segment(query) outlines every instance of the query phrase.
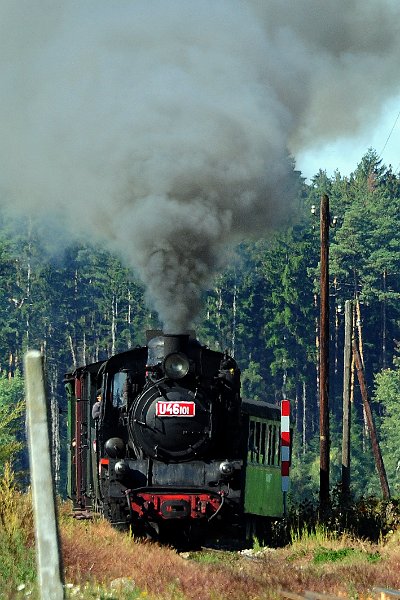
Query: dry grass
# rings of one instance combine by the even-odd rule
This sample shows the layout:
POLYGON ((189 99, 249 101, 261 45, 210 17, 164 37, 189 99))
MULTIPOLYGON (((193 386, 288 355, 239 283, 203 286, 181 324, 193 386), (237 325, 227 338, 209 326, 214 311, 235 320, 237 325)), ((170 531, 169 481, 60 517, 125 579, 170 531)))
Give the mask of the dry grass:
POLYGON ((11 537, 17 532, 24 530, 27 536, 27 542, 33 542, 34 533, 33 526, 33 515, 31 498, 29 494, 25 494, 19 491, 16 484, 14 473, 9 462, 4 465, 4 471, 0 481, 0 523, 2 531, 8 536, 11 537))
POLYGON ((306 590, 350 598, 369 597, 373 587, 400 589, 400 549, 398 545, 382 544, 374 544, 344 536, 336 538, 326 533, 300 538, 291 545, 279 550, 267 550, 261 553, 256 561, 249 561, 245 569, 246 574, 266 587, 277 589, 285 589, 302 595, 306 590))
POLYGON ((193 600, 216 600, 226 598, 237 600, 260 597, 261 590, 259 584, 242 572, 229 572, 228 576, 223 566, 203 566, 182 558, 175 550, 151 543, 135 540, 112 529, 106 521, 90 522, 77 521, 73 526, 62 527, 62 542, 66 580, 76 583, 87 581, 109 583, 113 580, 122 577, 131 577, 139 588, 158 598, 167 599, 183 598, 193 600))
POLYGON ((62 528, 64 560, 67 580, 80 584, 84 581, 101 582, 107 585, 115 578, 128 577, 134 580, 138 588, 152 598, 170 600, 212 600, 275 599, 281 597, 279 590, 284 589, 300 594, 310 590, 353 598, 367 597, 371 589, 375 586, 400 589, 400 549, 394 538, 385 544, 373 544, 343 536, 336 538, 324 530, 312 535, 302 534, 292 545, 279 549, 265 549, 253 554, 209 553, 209 559, 202 553, 201 560, 194 554, 185 560, 171 548, 161 547, 155 544, 136 541, 112 529, 107 522, 75 522, 62 528))
MULTIPOLYGON (((394 530, 385 541, 374 544, 344 535, 338 537, 319 526, 314 533, 301 532, 293 536, 293 544, 277 549, 264 549, 248 554, 233 552, 209 551, 181 556, 174 549, 136 540, 115 530, 103 519, 81 521, 71 518, 71 505, 63 502, 59 509, 63 557, 66 581, 77 586, 68 592, 68 598, 130 600, 144 599, 151 600, 274 600, 282 597, 280 590, 301 594, 309 590, 355 599, 368 598, 373 586, 400 589, 400 530, 394 530), (111 582, 122 578, 122 589, 112 589, 111 582), (131 583, 131 589, 125 589, 125 582, 131 583)), ((18 492, 11 469, 7 467, 0 482, 0 598, 19 598, 15 591, 21 582, 34 591, 33 523, 29 496, 18 492)))

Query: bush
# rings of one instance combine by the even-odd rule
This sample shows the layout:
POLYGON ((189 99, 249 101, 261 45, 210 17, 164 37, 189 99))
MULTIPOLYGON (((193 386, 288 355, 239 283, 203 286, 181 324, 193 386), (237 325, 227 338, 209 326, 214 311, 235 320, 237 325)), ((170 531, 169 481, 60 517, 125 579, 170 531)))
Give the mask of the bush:
POLYGON ((25 410, 24 391, 24 385, 22 376, 17 371, 14 376, 10 380, 4 375, 0 376, 0 474, 2 473, 4 464, 9 461, 14 459, 23 448, 23 444, 20 438, 23 430, 23 418, 25 410))
POLYGON ((345 534, 373 542, 377 542, 399 527, 400 523, 400 509, 398 500, 384 500, 374 497, 361 498, 356 500, 343 496, 339 487, 333 490, 331 497, 331 505, 321 514, 318 503, 307 501, 292 506, 286 519, 279 524, 281 539, 293 539, 293 532, 307 531, 314 534, 319 526, 323 526, 333 534, 340 535, 345 534))
POLYGON ((32 506, 30 495, 21 493, 17 488, 14 475, 10 463, 6 463, 0 482, 0 597, 6 598, 22 584, 33 586, 36 578, 33 517, 32 506))

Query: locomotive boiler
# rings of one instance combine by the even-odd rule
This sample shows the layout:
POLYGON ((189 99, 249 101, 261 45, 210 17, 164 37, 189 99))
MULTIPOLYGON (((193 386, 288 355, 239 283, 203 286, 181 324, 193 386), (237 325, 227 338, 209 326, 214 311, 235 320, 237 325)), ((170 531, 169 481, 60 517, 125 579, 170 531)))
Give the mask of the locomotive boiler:
POLYGON ((68 399, 68 495, 73 499, 75 509, 100 512, 115 525, 154 536, 169 528, 192 530, 211 522, 242 523, 256 516, 277 517, 283 514, 280 461, 280 408, 261 402, 243 401, 240 394, 240 371, 234 359, 225 353, 214 351, 200 344, 193 334, 170 335, 159 331, 150 331, 146 345, 115 355, 105 361, 83 366, 65 376, 68 399), (94 413, 92 409, 98 395, 100 401, 94 413), (263 497, 258 504, 254 501, 261 493, 263 497))

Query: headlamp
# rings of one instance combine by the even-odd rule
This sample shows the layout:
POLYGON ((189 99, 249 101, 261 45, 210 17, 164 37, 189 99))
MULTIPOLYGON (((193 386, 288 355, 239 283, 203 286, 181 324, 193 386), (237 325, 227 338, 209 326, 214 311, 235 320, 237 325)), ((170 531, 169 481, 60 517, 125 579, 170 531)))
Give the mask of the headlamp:
POLYGON ((122 477, 126 476, 129 472, 130 471, 129 466, 124 460, 119 460, 119 461, 115 463, 114 468, 115 473, 117 477, 122 477))
POLYGON ((170 353, 164 360, 163 367, 165 375, 169 378, 174 379, 180 379, 186 376, 189 371, 190 366, 188 358, 182 353, 170 353))
POLYGON ((224 461, 219 465, 219 469, 222 475, 229 476, 234 472, 234 464, 228 461, 224 461))
POLYGON ((105 450, 107 454, 110 458, 122 458, 125 454, 125 443, 121 438, 117 437, 113 437, 108 439, 105 443, 105 450))

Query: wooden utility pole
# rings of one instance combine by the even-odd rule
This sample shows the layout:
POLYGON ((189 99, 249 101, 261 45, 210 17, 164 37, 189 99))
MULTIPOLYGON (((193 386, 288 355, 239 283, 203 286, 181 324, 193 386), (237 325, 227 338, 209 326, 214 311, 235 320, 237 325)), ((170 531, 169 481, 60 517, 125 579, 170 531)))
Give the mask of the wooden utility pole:
POLYGON ((329 453, 330 447, 329 424, 329 228, 330 224, 329 203, 329 199, 327 195, 323 195, 321 199, 320 210, 320 240, 321 244, 320 263, 320 345, 319 368, 319 383, 320 387, 319 391, 320 401, 320 507, 323 509, 329 501, 329 453))
POLYGON ((383 496, 386 500, 390 498, 390 492, 388 482, 380 448, 376 433, 373 417, 369 401, 367 389, 364 375, 364 371, 359 351, 355 340, 353 340, 353 351, 359 384, 369 431, 374 458, 380 481, 383 496))
POLYGON ((342 490, 343 494, 349 496, 350 492, 350 442, 351 420, 351 404, 350 400, 351 392, 351 370, 352 352, 351 348, 352 338, 353 319, 352 308, 352 301, 346 299, 345 306, 345 324, 344 347, 343 405, 342 451, 342 490))

